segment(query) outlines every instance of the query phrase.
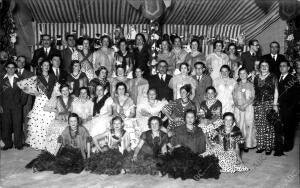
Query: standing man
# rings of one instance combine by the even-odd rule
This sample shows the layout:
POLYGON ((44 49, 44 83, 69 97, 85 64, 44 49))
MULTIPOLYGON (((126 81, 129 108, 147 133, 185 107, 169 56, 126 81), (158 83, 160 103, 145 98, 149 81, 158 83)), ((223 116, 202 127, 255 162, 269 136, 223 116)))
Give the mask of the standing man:
POLYGON ((274 41, 270 43, 270 54, 265 54, 267 55, 262 56, 262 58, 270 63, 270 72, 273 73, 279 78, 280 74, 281 74, 279 69, 281 61, 285 61, 285 56, 281 54, 279 54, 280 48, 280 46, 278 42, 276 41, 274 41))
POLYGON ((254 74, 255 68, 255 62, 258 61, 259 61, 259 53, 258 55, 259 48, 259 44, 258 40, 254 39, 249 41, 249 46, 250 50, 246 52, 243 52, 241 56, 242 66, 246 68, 248 72, 254 74))
POLYGON ((6 150, 12 148, 14 144, 16 149, 20 150, 23 148, 22 133, 22 105, 26 103, 27 97, 16 84, 19 80, 18 76, 15 73, 17 65, 13 62, 9 62, 5 65, 6 73, 4 77, 0 78, 0 112, 3 113, 1 135, 2 133, 2 139, 5 145, 1 150, 6 150), (12 141, 12 133, 14 133, 14 141, 12 141))
POLYGON ((71 34, 68 34, 65 39, 66 39, 67 43, 67 47, 61 51, 61 53, 62 63, 61 68, 68 73, 71 73, 71 68, 72 54, 75 52, 76 48, 75 49, 76 41, 75 36, 71 34))
POLYGON ((51 60, 52 67, 49 72, 49 73, 53 73, 54 74, 56 78, 56 82, 60 82, 58 83, 62 84, 67 82, 67 78, 68 74, 64 69, 60 68, 61 63, 61 59, 59 54, 54 54, 51 60))

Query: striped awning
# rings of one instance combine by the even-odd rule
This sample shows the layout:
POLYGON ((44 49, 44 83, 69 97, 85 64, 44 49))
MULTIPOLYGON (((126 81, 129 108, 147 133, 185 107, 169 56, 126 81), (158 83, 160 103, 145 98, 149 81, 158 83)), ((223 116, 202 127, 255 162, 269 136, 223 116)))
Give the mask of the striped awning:
MULTIPOLYGON (((128 0, 26 0, 27 4, 31 11, 35 21, 39 23, 76 23, 80 21, 82 23, 90 23, 121 24, 130 24, 128 23, 138 24, 149 23, 142 15, 141 10, 137 10, 126 1, 128 0)), ((166 10, 161 19, 161 23, 168 24, 202 25, 225 24, 240 24, 251 23, 263 19, 267 13, 266 13, 258 7, 254 0, 172 0, 172 6, 166 10)))

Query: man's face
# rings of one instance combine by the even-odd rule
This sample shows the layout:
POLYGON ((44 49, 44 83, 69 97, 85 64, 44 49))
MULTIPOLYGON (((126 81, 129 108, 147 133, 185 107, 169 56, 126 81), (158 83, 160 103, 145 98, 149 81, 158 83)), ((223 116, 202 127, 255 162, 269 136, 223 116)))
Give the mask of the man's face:
POLYGON ((288 73, 288 72, 290 68, 287 64, 286 62, 281 62, 280 64, 280 68, 279 66, 281 74, 285 74, 288 73))
POLYGON ((15 73, 15 71, 16 67, 12 64, 8 64, 6 68, 7 74, 10 75, 14 75, 15 73))
POLYGON ((60 58, 56 56, 55 55, 52 59, 52 64, 54 68, 59 68, 61 61, 60 63, 60 58))
POLYGON ((158 70, 160 74, 166 74, 167 70, 167 66, 166 63, 160 63, 158 66, 158 70))
POLYGON ((177 37, 174 41, 174 47, 176 48, 180 48, 181 46, 181 40, 178 38, 177 37))
POLYGON ((42 41, 43 47, 47 48, 50 47, 51 42, 50 37, 51 36, 43 36, 42 41))
POLYGON ((19 57, 17 60, 17 65, 19 69, 21 69, 25 67, 25 58, 23 57, 19 57))
POLYGON ((254 41, 252 46, 251 47, 252 50, 256 52, 258 52, 259 48, 259 43, 256 41, 254 41))
POLYGON ((271 54, 278 54, 279 52, 279 47, 277 43, 272 43, 270 46, 270 50, 271 54))
POLYGON ((75 38, 73 36, 69 36, 67 39, 67 43, 69 47, 75 47, 75 38))
POLYGON ((199 65, 196 65, 195 69, 196 73, 196 75, 200 75, 198 76, 202 75, 205 69, 204 68, 201 64, 197 64, 199 65))

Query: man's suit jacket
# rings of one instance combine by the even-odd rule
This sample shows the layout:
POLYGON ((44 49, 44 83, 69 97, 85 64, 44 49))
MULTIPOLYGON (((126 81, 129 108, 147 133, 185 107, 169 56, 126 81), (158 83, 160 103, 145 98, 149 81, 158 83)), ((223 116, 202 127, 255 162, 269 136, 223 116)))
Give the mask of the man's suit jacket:
POLYGON ((246 68, 249 72, 251 72, 255 70, 255 61, 259 60, 259 57, 257 53, 255 54, 257 55, 252 56, 250 52, 248 50, 247 52, 243 52, 241 56, 242 66, 246 68))
POLYGON ((60 82, 58 83, 62 84, 67 82, 68 74, 64 69, 60 68, 59 71, 59 77, 58 79, 54 72, 52 68, 52 66, 49 71, 49 73, 53 74, 55 76, 56 80, 56 82, 60 82))
POLYGON ((71 66, 72 56, 72 52, 70 48, 68 47, 62 50, 61 51, 61 55, 62 61, 61 68, 66 71, 66 72, 71 73, 71 66))
POLYGON ((156 88, 157 92, 157 99, 160 100, 164 99, 164 98, 169 101, 172 100, 173 100, 173 93, 172 89, 168 87, 171 78, 173 77, 169 75, 166 75, 165 81, 161 81, 158 75, 158 74, 151 77, 150 76, 149 87, 152 88, 156 88))
POLYGON ((18 76, 20 80, 26 79, 31 77, 34 76, 34 73, 29 71, 25 69, 23 69, 23 71, 21 75, 17 73, 18 76))
POLYGON ((196 80, 197 86, 196 84, 195 96, 193 100, 195 103, 197 107, 198 110, 199 108, 201 103, 204 99, 204 97, 206 93, 206 88, 210 86, 212 86, 212 80, 210 76, 208 75, 202 75, 202 77, 198 82, 197 77, 196 75, 191 77, 196 80))
POLYGON ((280 75, 280 73, 279 66, 282 61, 285 61, 285 56, 281 54, 277 54, 276 62, 272 57, 271 54, 267 54, 261 57, 263 58, 260 59, 263 59, 270 63, 269 71, 273 73, 277 76, 278 79, 280 75))
POLYGON ((278 101, 280 105, 281 106, 285 106, 291 109, 296 106, 299 100, 299 96, 300 92, 299 83, 297 79, 297 78, 290 74, 288 74, 283 80, 279 81, 278 86, 278 90, 279 96, 278 101))
POLYGON ((53 47, 50 48, 50 53, 49 51, 48 57, 46 54, 43 47, 41 48, 40 48, 34 51, 34 54, 31 62, 31 66, 34 67, 38 66, 38 59, 41 57, 48 60, 51 60, 54 55, 59 55, 59 56, 61 55, 59 50, 53 47))

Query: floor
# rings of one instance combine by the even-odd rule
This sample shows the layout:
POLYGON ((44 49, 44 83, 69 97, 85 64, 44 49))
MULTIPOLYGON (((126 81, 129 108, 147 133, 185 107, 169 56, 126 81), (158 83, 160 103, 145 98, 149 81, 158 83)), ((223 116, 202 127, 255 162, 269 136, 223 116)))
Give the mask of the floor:
POLYGON ((1 159, 0 164, 0 187, 20 187, 24 188, 29 187, 77 187, 118 188, 122 187, 139 188, 147 187, 156 188, 171 188, 176 187, 180 188, 189 187, 227 187, 231 188, 236 187, 288 188, 299 187, 299 153, 300 131, 300 125, 297 132, 296 144, 293 151, 289 152, 284 156, 278 157, 272 156, 267 156, 263 154, 256 154, 254 150, 251 150, 242 156, 245 163, 251 170, 251 171, 245 173, 225 174, 221 174, 220 179, 216 180, 212 179, 196 181, 192 180, 171 179, 167 177, 162 177, 146 175, 122 175, 112 176, 91 174, 85 171, 80 174, 59 175, 48 172, 33 173, 31 169, 25 169, 24 166, 40 152, 27 148, 21 151, 16 150, 2 151, 0 154, 1 159))

